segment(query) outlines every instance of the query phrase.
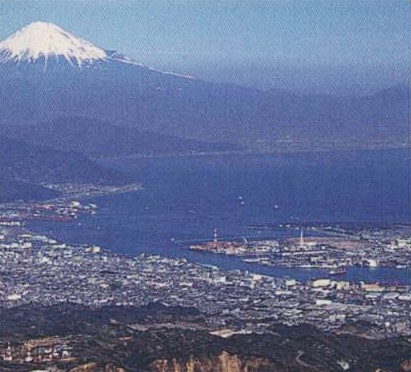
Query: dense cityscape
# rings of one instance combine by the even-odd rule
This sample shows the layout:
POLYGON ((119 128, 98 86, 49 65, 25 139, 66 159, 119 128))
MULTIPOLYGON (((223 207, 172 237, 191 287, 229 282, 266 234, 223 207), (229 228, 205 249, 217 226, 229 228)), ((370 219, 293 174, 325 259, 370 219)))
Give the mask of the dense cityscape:
MULTIPOLYGON (((78 201, 19 206, 13 213, 9 207, 3 211, 0 226, 0 263, 1 269, 0 308, 16 308, 30 304, 49 306, 67 303, 96 308, 107 306, 136 307, 157 303, 170 307, 197 308, 205 317, 204 328, 213 334, 226 337, 236 334, 265 333, 273 321, 288 325, 310 324, 326 332, 336 331, 343 332, 347 325, 363 321, 374 325, 367 332, 367 336, 376 339, 410 335, 410 286, 396 283, 355 283, 340 279, 330 270, 329 275, 305 282, 300 282, 291 277, 284 278, 268 276, 240 270, 226 271, 214 266, 196 264, 185 259, 174 259, 152 255, 125 256, 109 252, 98 246, 70 245, 31 231, 24 226, 25 218, 51 218, 58 221, 77 218, 84 213, 99 213, 96 204, 83 204, 78 201)), ((281 241, 221 242, 216 240, 190 248, 240 256, 252 262, 268 263, 296 267, 306 267, 307 263, 332 270, 366 262, 372 263, 403 268, 410 259, 411 241, 406 228, 397 226, 391 229, 356 232, 348 238, 304 238, 303 234, 298 238, 281 241)), ((13 354, 9 344, 3 344, 8 347, 2 352, 4 361, 10 360, 13 354)), ((53 354, 70 354, 62 347, 53 354)), ((30 354, 23 357, 32 362, 30 354)))

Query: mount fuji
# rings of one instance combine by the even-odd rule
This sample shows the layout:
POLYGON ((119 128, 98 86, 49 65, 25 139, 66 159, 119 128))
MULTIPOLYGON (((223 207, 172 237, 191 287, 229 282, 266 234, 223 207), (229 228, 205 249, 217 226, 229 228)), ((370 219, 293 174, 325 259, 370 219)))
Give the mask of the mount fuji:
POLYGON ((107 55, 105 51, 97 47, 86 41, 77 38, 52 23, 34 22, 25 27, 0 43, 0 60, 2 63, 13 62, 34 62, 42 58, 46 64, 49 59, 54 58, 57 62, 61 57, 67 62, 71 64, 76 64, 79 68, 83 65, 107 59, 107 55))
POLYGON ((75 151, 94 156, 117 156, 137 154, 147 155, 225 151, 293 151, 344 148, 383 147, 404 146, 408 134, 408 87, 404 84, 366 97, 344 97, 309 95, 303 96, 276 89, 266 91, 225 84, 208 83, 202 80, 149 68, 115 51, 109 51, 76 37, 52 23, 34 22, 0 42, 0 106, 2 135, 67 151, 75 151))

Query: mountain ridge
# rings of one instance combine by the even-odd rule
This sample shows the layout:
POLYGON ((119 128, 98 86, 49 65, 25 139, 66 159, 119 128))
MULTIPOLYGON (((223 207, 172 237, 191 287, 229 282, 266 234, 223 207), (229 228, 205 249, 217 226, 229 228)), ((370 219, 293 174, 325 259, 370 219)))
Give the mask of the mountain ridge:
MULTIPOLYGON (((371 146, 376 145, 392 147, 401 144, 409 137, 408 124, 409 91, 406 85, 389 88, 376 94, 358 97, 299 95, 278 89, 268 91, 246 88, 231 84, 219 84, 171 73, 159 71, 136 62, 115 51, 105 51, 106 57, 75 68, 69 64, 49 60, 45 72, 43 56, 30 63, 0 63, 0 108, 7 131, 13 131, 13 123, 31 122, 40 129, 47 122, 55 122, 67 117, 83 117, 91 120, 110 123, 117 128, 122 127, 133 132, 158 134, 149 138, 154 148, 161 149, 164 143, 164 136, 178 137, 180 144, 179 153, 190 153, 193 141, 219 144, 228 151, 233 146, 252 151, 274 151, 285 143, 289 144, 290 151, 298 150, 302 143, 307 150, 316 151, 321 150, 324 143, 328 149, 337 148, 342 141, 345 147, 355 149, 362 145, 371 146), (187 140, 186 147, 181 145, 187 140)), ((78 143, 73 143, 74 150, 80 148, 82 139, 78 138, 78 143)), ((135 146, 135 155, 141 154, 139 146, 135 146)), ((97 153, 93 149, 93 155, 104 156, 103 152, 97 153)), ((44 133, 44 142, 48 137, 50 133, 44 133)), ((54 146, 51 140, 47 145, 54 146)))
POLYGON ((30 143, 48 146, 60 150, 82 153, 89 157, 100 156, 108 157, 132 155, 136 153, 148 156, 153 155, 178 154, 184 152, 195 154, 225 151, 240 150, 242 147, 229 143, 219 143, 190 140, 175 136, 147 131, 141 131, 136 128, 118 125, 114 123, 88 118, 76 116, 72 117, 61 117, 54 120, 34 124, 18 123, 11 126, 4 126, 4 132, 12 138, 23 140, 30 137, 30 143), (95 136, 97 132, 101 132, 102 136, 95 136))
POLYGON ((0 158, 1 162, 0 195, 0 203, 4 203, 18 200, 27 201, 53 198, 61 194, 44 186, 48 184, 62 184, 66 183, 104 185, 123 185, 134 182, 132 178, 120 172, 104 168, 81 154, 70 152, 62 152, 45 146, 33 145, 22 141, 0 136, 0 158))

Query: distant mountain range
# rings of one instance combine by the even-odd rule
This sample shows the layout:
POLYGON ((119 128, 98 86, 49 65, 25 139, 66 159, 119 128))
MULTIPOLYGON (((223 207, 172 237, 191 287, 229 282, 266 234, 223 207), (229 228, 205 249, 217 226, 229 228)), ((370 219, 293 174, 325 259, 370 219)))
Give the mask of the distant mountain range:
POLYGON ((141 131, 136 128, 118 125, 103 121, 84 117, 65 117, 46 122, 42 122, 33 124, 24 122, 15 124, 5 132, 12 137, 24 140, 29 139, 31 143, 50 146, 65 151, 73 151, 85 154, 89 156, 123 156, 136 154, 146 156, 161 154, 177 154, 182 152, 189 153, 214 152, 232 150, 241 150, 241 146, 229 143, 205 142, 152 132, 141 131))
POLYGON ((360 97, 341 97, 310 95, 302 96, 281 90, 261 91, 228 84, 216 84, 189 77, 148 68, 114 51, 107 51, 75 37, 54 24, 34 22, 0 43, 0 94, 1 130, 3 135, 60 150, 78 152, 90 156, 105 157, 131 155, 151 155, 235 151, 316 151, 326 149, 347 149, 406 146, 409 142, 409 91, 407 85, 393 87, 372 95, 360 97))
POLYGON ((372 144, 381 142, 385 145, 399 145, 408 136, 408 118, 409 94, 407 85, 393 87, 373 95, 361 97, 301 96, 280 90, 260 91, 227 84, 215 84, 184 76, 153 70, 112 51, 106 51, 73 36, 53 24, 35 22, 0 43, 0 73, 2 88, 0 95, 0 108, 4 125, 12 136, 14 126, 21 124, 41 128, 38 136, 27 136, 24 130, 18 129, 29 142, 33 137, 53 147, 60 128, 66 133, 72 125, 77 136, 70 132, 65 147, 71 149, 79 148, 83 131, 88 143, 85 147, 88 153, 103 155, 129 153, 137 154, 202 151, 219 149, 242 148, 256 150, 274 149, 285 142, 298 148, 302 144, 316 150, 319 142, 342 142, 356 148, 359 142, 372 144), (107 132, 114 135, 120 145, 125 137, 124 150, 109 150, 107 154, 102 146, 107 132), (92 145, 89 141, 91 131, 94 138, 92 145))

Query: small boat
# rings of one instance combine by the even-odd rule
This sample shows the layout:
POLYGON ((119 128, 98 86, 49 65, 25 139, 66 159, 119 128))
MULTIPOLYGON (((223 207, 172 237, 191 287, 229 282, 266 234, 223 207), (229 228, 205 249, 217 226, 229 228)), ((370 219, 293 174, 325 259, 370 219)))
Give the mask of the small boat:
POLYGON ((328 272, 328 274, 333 276, 336 275, 343 275, 347 273, 347 270, 343 268, 339 268, 341 269, 333 269, 328 272))

